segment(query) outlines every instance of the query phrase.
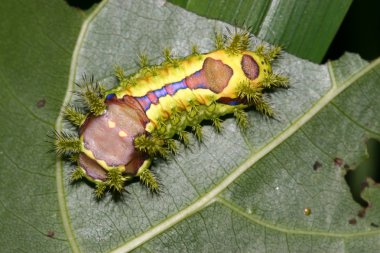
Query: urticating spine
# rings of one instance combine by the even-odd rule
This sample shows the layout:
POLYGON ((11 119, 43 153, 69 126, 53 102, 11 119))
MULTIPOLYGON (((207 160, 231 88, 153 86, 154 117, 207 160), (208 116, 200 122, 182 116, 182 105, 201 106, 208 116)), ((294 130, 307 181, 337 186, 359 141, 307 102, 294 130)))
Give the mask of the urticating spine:
POLYGON ((137 73, 127 76, 120 67, 116 67, 115 74, 121 84, 112 90, 106 91, 92 79, 84 78, 78 93, 85 106, 79 107, 67 106, 64 112, 66 118, 79 128, 78 136, 65 133, 57 133, 55 143, 57 154, 68 157, 78 165, 72 176, 73 181, 84 177, 96 184, 96 196, 101 197, 107 189, 119 192, 123 190, 125 183, 136 177, 154 192, 159 191, 159 184, 150 169, 151 158, 155 156, 165 157, 177 151, 175 137, 187 146, 189 142, 188 131, 192 131, 198 140, 202 140, 201 122, 208 119, 219 133, 222 127, 220 116, 231 114, 237 118, 237 124, 243 128, 247 127, 247 118, 244 108, 251 106, 269 116, 273 116, 273 111, 262 95, 265 89, 287 87, 288 78, 273 73, 270 63, 280 53, 280 48, 267 49, 261 45, 254 51, 249 51, 249 33, 243 32, 234 35, 227 40, 220 35, 216 36, 216 50, 203 55, 194 47, 190 56, 182 59, 172 59, 169 49, 164 51, 165 62, 157 66, 149 66, 147 56, 140 56, 140 69, 137 73))

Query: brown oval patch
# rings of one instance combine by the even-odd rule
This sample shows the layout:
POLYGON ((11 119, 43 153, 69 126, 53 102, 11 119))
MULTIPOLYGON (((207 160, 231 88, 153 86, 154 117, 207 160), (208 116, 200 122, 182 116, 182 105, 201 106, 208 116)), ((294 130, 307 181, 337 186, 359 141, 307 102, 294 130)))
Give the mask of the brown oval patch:
POLYGON ((218 93, 222 92, 223 90, 228 84, 233 74, 233 71, 231 67, 223 63, 222 61, 213 59, 209 57, 205 59, 202 70, 204 71, 207 83, 207 88, 208 88, 212 91, 218 93))
POLYGON ((256 61, 249 55, 243 55, 241 63, 242 68, 244 73, 248 79, 253 80, 257 78, 259 74, 259 67, 256 61))
POLYGON ((93 153, 96 159, 105 161, 108 166, 117 166, 124 165, 127 173, 135 174, 144 160, 143 154, 135 149, 134 144, 134 138, 139 135, 145 132, 145 124, 146 120, 142 115, 146 116, 143 114, 136 108, 131 107, 131 103, 127 103, 123 100, 117 100, 115 99, 106 101, 107 105, 107 109, 106 113, 98 117, 89 118, 85 125, 81 129, 85 147, 93 153))

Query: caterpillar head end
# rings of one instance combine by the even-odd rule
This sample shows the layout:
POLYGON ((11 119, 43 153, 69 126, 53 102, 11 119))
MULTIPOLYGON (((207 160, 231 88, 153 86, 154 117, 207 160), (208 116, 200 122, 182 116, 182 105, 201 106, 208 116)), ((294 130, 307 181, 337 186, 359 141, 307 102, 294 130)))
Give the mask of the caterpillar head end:
POLYGON ((277 47, 266 52, 260 46, 255 52, 251 51, 245 51, 241 56, 240 66, 243 73, 239 75, 240 79, 236 82, 235 95, 240 99, 242 103, 249 105, 253 105, 257 110, 271 117, 274 115, 273 111, 269 104, 263 99, 263 90, 273 88, 288 88, 288 77, 273 73, 270 62, 278 55, 281 49, 277 47))

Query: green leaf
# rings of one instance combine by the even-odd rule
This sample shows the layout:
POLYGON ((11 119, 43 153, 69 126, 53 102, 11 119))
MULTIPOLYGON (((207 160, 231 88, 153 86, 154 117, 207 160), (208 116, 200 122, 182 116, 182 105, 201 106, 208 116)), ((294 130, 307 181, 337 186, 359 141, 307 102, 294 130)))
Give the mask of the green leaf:
POLYGON ((0 106, 0 229, 0 252, 68 252, 71 248, 65 232, 58 202, 55 160, 55 153, 49 152, 52 148, 46 135, 52 132, 66 90, 72 54, 80 27, 85 16, 80 11, 70 7, 63 1, 35 0, 37 1, 2 1, 0 11, 0 90, 1 95, 0 106))
POLYGON ((284 0, 272 1, 249 0, 169 0, 169 1, 197 14, 210 18, 216 19, 243 27, 244 26, 249 27, 256 36, 270 43, 281 45, 290 53, 302 58, 308 59, 315 62, 320 62, 323 58, 339 27, 352 1, 353 0, 341 0, 331 1, 327 0, 313 1, 284 0))
MULTIPOLYGON (((225 29, 227 24, 197 16, 171 4, 153 0, 138 0, 130 1, 114 0, 104 1, 89 15, 64 5, 64 1, 53 2, 41 0, 23 4, 5 2, 0 14, 15 13, 1 23, 0 62, 0 83, 3 96, 0 105, 0 181, 1 250, 5 252, 123 252, 130 250, 147 252, 198 251, 242 252, 315 251, 329 252, 346 251, 355 252, 360 250, 377 251, 380 231, 375 225, 380 224, 378 186, 370 182, 363 195, 371 204, 363 218, 356 216, 362 208, 353 200, 343 176, 347 166, 337 166, 334 160, 340 159, 352 169, 366 157, 366 139, 379 137, 379 84, 380 59, 369 64, 355 55, 347 54, 338 61, 322 65, 317 65, 285 53, 274 68, 289 76, 291 88, 270 93, 270 98, 278 115, 276 119, 268 119, 253 111, 249 111, 249 130, 241 132, 232 118, 224 120, 222 134, 216 134, 211 125, 203 128, 203 143, 198 145, 194 137, 189 148, 182 147, 178 155, 167 161, 155 159, 153 168, 164 186, 162 195, 152 195, 138 182, 127 186, 127 192, 118 199, 108 195, 98 202, 93 193, 93 187, 87 183, 69 184, 69 177, 72 167, 55 161, 55 155, 46 151, 51 147, 45 142, 47 133, 52 129, 61 106, 70 100, 74 86, 73 82, 86 73, 111 86, 117 79, 111 75, 115 64, 123 66, 131 73, 138 68, 137 53, 146 53, 154 63, 162 61, 161 49, 170 46, 177 56, 189 55, 193 43, 198 43, 201 53, 211 49, 214 29, 225 29), (304 216, 304 208, 311 208, 310 216, 304 216), (314 170, 316 161, 322 166, 314 170), (66 89, 66 99, 62 101, 66 89)), ((55 126, 63 127, 60 117, 55 126)))

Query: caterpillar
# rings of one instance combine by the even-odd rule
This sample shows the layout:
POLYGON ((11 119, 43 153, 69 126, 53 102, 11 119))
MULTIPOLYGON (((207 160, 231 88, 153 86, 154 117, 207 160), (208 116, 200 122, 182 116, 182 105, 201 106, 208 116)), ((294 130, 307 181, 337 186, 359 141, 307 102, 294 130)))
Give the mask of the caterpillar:
POLYGON ((107 191, 122 192, 127 182, 137 178, 153 192, 160 191, 160 185, 150 168, 153 157, 166 157, 177 150, 175 138, 185 145, 189 144, 189 130, 193 131, 198 141, 202 140, 201 122, 208 119, 219 133, 222 126, 220 117, 229 114, 234 115, 239 126, 243 129, 247 128, 247 117, 245 109, 252 106, 258 111, 271 117, 275 114, 263 95, 268 88, 288 88, 288 78, 272 71, 271 63, 280 53, 281 47, 267 48, 261 44, 250 52, 250 33, 243 31, 226 36, 216 32, 214 50, 201 54, 194 46, 190 55, 180 59, 173 58, 169 50, 164 50, 164 61, 159 65, 150 66, 146 56, 140 56, 140 70, 127 76, 121 67, 115 67, 115 75, 119 82, 118 86, 108 90, 91 78, 84 77, 77 94, 81 99, 82 107, 67 105, 62 112, 68 121, 78 128, 77 135, 66 131, 56 132, 55 149, 58 157, 67 158, 76 164, 76 168, 71 175, 72 180, 86 179, 95 184, 95 194, 99 199, 107 191))

